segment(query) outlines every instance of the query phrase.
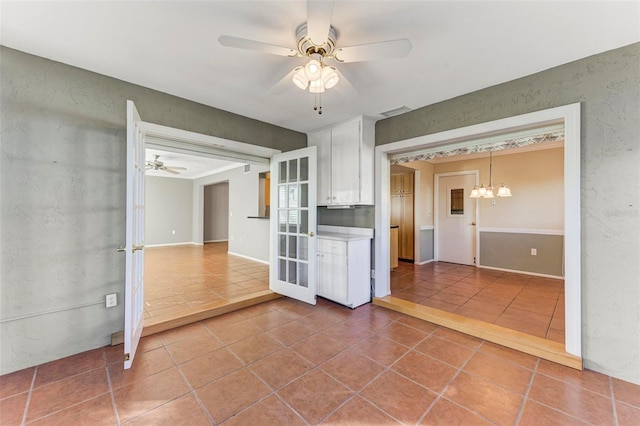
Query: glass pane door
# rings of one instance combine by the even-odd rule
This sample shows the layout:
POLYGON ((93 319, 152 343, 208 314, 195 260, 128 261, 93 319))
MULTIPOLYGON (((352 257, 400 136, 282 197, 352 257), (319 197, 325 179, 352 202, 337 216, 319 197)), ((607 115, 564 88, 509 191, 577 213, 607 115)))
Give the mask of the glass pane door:
POLYGON ((288 152, 274 156, 272 160, 272 191, 272 209, 275 205, 276 214, 272 215, 272 243, 270 288, 274 291, 315 305, 315 265, 316 199, 316 147, 309 148, 288 152))

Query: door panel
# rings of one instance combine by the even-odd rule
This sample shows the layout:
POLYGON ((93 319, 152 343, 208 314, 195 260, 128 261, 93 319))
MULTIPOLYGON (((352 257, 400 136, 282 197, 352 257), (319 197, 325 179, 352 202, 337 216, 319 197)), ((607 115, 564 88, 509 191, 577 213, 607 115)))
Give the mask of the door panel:
POLYGON ((470 265, 475 265, 476 229, 476 199, 469 197, 471 190, 476 183, 476 177, 472 173, 463 175, 443 176, 439 177, 438 192, 438 260, 448 262, 470 265))
POLYGON ((272 244, 270 268, 270 290, 315 305, 316 295, 316 191, 317 162, 315 145, 307 148, 275 155, 272 159, 271 170, 271 234, 272 244))
POLYGON ((127 102, 127 167, 126 234, 125 254, 126 258, 125 277, 125 293, 124 368, 129 369, 133 362, 144 324, 144 214, 145 202, 144 189, 145 167, 145 152, 144 141, 140 125, 141 119, 132 100, 127 102))

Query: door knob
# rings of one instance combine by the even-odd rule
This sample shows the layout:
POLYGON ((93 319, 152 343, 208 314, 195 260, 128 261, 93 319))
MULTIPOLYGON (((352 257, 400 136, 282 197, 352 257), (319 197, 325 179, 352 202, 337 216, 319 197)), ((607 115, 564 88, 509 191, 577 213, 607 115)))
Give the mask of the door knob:
POLYGON ((476 224, 475 220, 474 222, 471 223, 471 225, 475 226, 476 224))
POLYGON ((126 250, 126 248, 124 247, 118 247, 117 250, 117 252, 125 252, 126 250))
POLYGON ((137 250, 142 250, 144 249, 144 245, 133 245, 132 250, 132 252, 139 251, 137 250))
POLYGON ((309 231, 308 234, 309 237, 313 237, 315 235, 313 231, 309 231))

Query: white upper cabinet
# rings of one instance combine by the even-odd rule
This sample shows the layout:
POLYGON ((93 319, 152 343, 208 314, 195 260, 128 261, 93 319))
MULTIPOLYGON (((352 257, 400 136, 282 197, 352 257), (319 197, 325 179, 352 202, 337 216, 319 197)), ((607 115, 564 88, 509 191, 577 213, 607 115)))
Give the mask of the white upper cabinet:
POLYGON ((375 122, 369 118, 361 116, 346 122, 308 134, 308 146, 317 146, 318 160, 318 205, 324 206, 341 205, 374 205, 374 130, 375 122))

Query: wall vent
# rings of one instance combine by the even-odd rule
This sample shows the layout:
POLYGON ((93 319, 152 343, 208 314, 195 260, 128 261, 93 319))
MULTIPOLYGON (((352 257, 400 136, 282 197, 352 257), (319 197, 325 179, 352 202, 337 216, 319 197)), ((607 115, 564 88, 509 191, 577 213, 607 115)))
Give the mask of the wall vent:
POLYGON ((243 172, 246 174, 250 173, 250 164, 245 164, 244 167, 243 172))

